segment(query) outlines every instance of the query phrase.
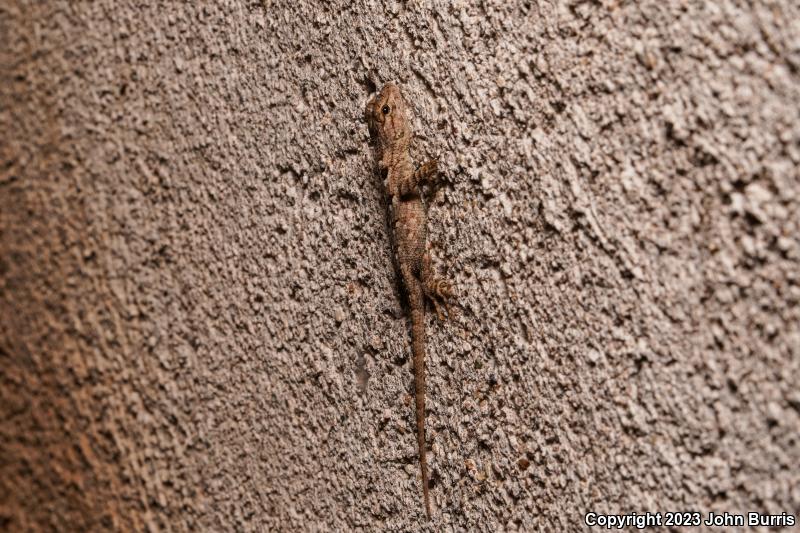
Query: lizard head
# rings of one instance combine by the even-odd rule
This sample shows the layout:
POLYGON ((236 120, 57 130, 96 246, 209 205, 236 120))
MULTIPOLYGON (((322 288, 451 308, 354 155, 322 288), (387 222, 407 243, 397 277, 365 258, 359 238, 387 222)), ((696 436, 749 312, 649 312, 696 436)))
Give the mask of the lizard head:
POLYGON ((407 114, 407 106, 398 86, 393 83, 386 83, 378 93, 372 96, 365 106, 365 117, 371 136, 377 139, 380 145, 384 147, 402 139, 410 138, 410 129, 407 114))

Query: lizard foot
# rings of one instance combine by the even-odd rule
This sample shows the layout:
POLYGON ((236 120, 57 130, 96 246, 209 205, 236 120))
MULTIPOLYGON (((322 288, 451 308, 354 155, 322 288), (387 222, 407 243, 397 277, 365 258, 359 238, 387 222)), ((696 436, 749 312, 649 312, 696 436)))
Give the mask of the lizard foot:
POLYGON ((453 314, 448 302, 454 295, 453 287, 451 283, 440 278, 434 277, 428 277, 425 281, 423 288, 425 293, 432 302, 436 311, 439 320, 444 320, 446 316, 452 318, 453 314))
POLYGON ((432 267, 430 254, 426 252, 423 256, 422 261, 422 284, 424 292, 434 305, 437 315, 440 320, 444 320, 445 314, 442 310, 446 311, 446 317, 453 317, 449 304, 449 300, 455 296, 453 286, 450 282, 439 277, 435 274, 432 267))

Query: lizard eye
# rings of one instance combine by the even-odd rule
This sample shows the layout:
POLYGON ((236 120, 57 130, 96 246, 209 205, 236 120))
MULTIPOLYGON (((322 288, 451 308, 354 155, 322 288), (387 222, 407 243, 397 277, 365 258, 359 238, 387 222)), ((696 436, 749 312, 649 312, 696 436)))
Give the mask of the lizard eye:
POLYGON ((388 105, 384 105, 382 108, 382 113, 385 114, 389 114, 390 110, 390 108, 388 105))

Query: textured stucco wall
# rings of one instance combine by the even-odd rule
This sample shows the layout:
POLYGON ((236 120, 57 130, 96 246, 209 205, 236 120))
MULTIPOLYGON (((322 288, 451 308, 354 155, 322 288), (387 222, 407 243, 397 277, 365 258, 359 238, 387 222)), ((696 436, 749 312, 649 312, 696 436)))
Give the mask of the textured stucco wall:
POLYGON ((6 3, 0 10, 0 307, 0 525, 11 529, 424 530, 414 431, 408 329, 390 256, 384 200, 361 117, 369 91, 388 80, 398 80, 416 112, 417 159, 439 156, 448 181, 429 206, 434 257, 460 289, 461 316, 452 322, 429 321, 428 424, 435 530, 577 529, 585 512, 704 511, 800 513, 800 212, 800 7, 794 1, 746 2, 330 2, 6 3))

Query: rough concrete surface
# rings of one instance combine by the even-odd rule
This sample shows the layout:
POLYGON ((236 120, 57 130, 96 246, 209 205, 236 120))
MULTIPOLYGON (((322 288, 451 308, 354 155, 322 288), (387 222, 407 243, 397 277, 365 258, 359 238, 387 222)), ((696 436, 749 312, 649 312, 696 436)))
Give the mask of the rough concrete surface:
POLYGON ((670 511, 800 513, 800 212, 800 5, 794 1, 394 2, 4 2, 0 10, 0 314, 0 529, 14 530, 577 530, 585 514, 670 511), (417 161, 438 155, 448 183, 430 202, 430 226, 435 262, 459 287, 461 314, 454 322, 428 321, 428 436, 434 520, 424 521, 415 443, 408 327, 390 254, 385 201, 361 114, 369 92, 389 79, 400 83, 415 112, 417 161))

